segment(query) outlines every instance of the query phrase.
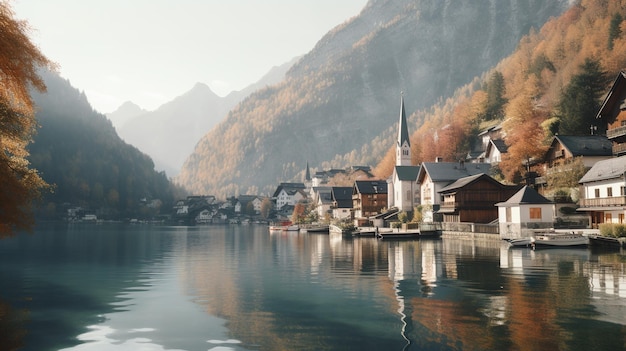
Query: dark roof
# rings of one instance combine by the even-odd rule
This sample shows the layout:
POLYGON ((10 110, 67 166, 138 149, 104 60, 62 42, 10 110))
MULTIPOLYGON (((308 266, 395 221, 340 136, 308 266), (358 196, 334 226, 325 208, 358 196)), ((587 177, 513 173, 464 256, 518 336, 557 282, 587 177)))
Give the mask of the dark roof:
POLYGON ((508 207, 523 204, 548 204, 552 202, 540 194, 534 189, 528 186, 525 186, 505 202, 499 203, 495 206, 508 207))
POLYGON ((337 208, 352 208, 352 195, 353 187, 332 187, 331 194, 332 198, 337 204, 337 208))
POLYGON ((622 102, 624 94, 624 90, 626 87, 626 72, 621 71, 617 76, 605 99, 602 104, 600 109, 596 116, 597 119, 601 119, 609 117, 612 113, 619 112, 622 102))
POLYGON ((280 183, 276 190, 275 191, 272 197, 276 197, 283 189, 290 195, 294 194, 297 190, 303 190, 307 187, 302 183, 280 183))
POLYGON ((387 182, 382 180, 363 180, 361 181, 357 180, 354 185, 354 189, 355 189, 357 193, 366 194, 387 194, 387 182))
POLYGON ((493 139, 489 142, 501 153, 507 153, 508 149, 508 147, 503 139, 497 139, 493 140, 493 139))
POLYGON ((491 164, 487 163, 471 163, 449 162, 432 162, 426 163, 426 162, 421 165, 418 177, 418 181, 421 181, 427 172, 433 182, 450 182, 458 180, 458 179, 482 173, 488 174, 491 168, 491 164))
POLYGON ((554 137, 551 147, 558 142, 562 144, 574 157, 579 156, 612 156, 612 143, 606 136, 602 135, 569 136, 558 135, 554 137))
POLYGON ((420 168, 420 166, 395 166, 395 171, 398 175, 398 179, 402 181, 416 181, 420 168))
POLYGON ((482 173, 474 175, 462 178, 461 178, 457 180, 445 187, 438 191, 440 192, 440 193, 458 189, 466 186, 471 183, 476 181, 481 178, 487 178, 491 179, 496 182, 498 182, 496 180, 489 176, 483 173, 482 173))
POLYGON ((626 156, 621 156, 623 157, 612 158, 596 162, 593 166, 579 181, 581 184, 589 182, 605 180, 624 177, 624 173, 626 173, 626 156))

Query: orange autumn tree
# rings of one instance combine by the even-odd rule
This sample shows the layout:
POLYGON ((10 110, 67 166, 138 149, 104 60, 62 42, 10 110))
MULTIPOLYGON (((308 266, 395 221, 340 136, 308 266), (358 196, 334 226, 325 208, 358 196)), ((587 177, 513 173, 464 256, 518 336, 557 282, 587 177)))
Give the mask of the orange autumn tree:
POLYGON ((502 155, 502 161, 499 165, 502 172, 507 180, 512 181, 525 172, 524 167, 529 161, 541 158, 547 149, 545 141, 546 137, 546 133, 542 127, 542 122, 547 119, 549 112, 537 104, 538 98, 538 91, 537 80, 531 77, 526 82, 523 90, 512 99, 507 106, 506 111, 507 118, 503 124, 503 128, 506 135, 506 143, 508 147, 508 152, 502 155))
POLYGON ((29 90, 32 86, 40 91, 45 91, 45 84, 36 71, 41 68, 52 68, 52 64, 27 37, 28 27, 26 22, 16 20, 10 7, 6 2, 0 2, 0 72, 0 143, 2 150, 0 154, 0 237, 11 235, 16 230, 30 229, 33 221, 32 208, 32 201, 40 196, 40 192, 46 185, 36 170, 29 168, 27 145, 31 142, 36 125, 33 104, 29 90))

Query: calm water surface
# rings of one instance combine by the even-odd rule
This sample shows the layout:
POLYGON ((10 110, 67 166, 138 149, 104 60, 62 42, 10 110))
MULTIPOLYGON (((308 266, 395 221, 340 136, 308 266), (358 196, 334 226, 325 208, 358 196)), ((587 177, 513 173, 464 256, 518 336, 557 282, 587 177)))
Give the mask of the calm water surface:
POLYGON ((38 228, 35 232, 0 241, 0 351, 9 350, 328 350, 626 350, 626 255, 621 251, 592 251, 587 249, 511 250, 496 241, 450 239, 413 241, 378 241, 374 239, 348 239, 326 235, 288 233, 270 234, 265 226, 211 226, 185 227, 63 224, 38 228))

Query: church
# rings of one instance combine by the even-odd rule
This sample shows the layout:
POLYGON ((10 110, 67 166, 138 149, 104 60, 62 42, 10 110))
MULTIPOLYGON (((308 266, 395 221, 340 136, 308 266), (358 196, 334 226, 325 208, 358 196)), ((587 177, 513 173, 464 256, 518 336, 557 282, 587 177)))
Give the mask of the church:
POLYGON ((403 96, 401 96, 400 107, 400 113, 398 129, 398 137, 396 145, 396 163, 391 177, 387 180, 388 184, 388 205, 390 209, 394 208, 411 214, 418 203, 415 198, 419 195, 419 188, 416 182, 420 167, 412 165, 411 156, 411 148, 404 104, 403 96))

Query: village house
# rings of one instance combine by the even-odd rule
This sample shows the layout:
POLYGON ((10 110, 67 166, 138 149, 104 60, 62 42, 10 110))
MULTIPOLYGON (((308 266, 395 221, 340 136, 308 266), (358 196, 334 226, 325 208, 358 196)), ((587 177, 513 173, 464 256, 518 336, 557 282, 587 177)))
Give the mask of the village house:
POLYGON ((408 213, 412 213, 416 204, 420 200, 415 200, 418 196, 417 185, 416 180, 420 167, 412 165, 410 140, 406 118, 403 96, 401 99, 400 114, 398 128, 398 137, 396 143, 396 163, 391 176, 387 181, 388 185, 388 204, 389 208, 395 208, 399 211, 403 211, 408 213))
POLYGON ((626 72, 622 71, 618 75, 607 95, 596 117, 600 126, 607 126, 606 136, 612 143, 613 156, 619 156, 626 155, 626 72))
POLYGON ((443 214, 443 222, 459 222, 482 223, 489 223, 498 219, 498 211, 494 204, 505 201, 515 194, 519 190, 519 186, 504 185, 487 174, 481 173, 473 176, 461 178, 440 190, 443 201, 437 213, 443 214))
POLYGON ((609 159, 597 162, 580 180, 581 188, 578 211, 587 212, 590 216, 592 228, 597 228, 599 224, 606 223, 624 223, 624 219, 626 212, 626 156, 622 156, 615 158, 609 159))
POLYGON ((339 220, 350 219, 352 214, 352 193, 353 187, 331 187, 332 211, 332 217, 339 220))
POLYGON ((553 139, 549 147, 544 156, 543 165, 544 174, 553 168, 568 164, 577 158, 581 159, 585 167, 591 168, 597 162, 612 157, 612 143, 605 135, 594 135, 572 136, 556 135, 553 139))
POLYGON ((554 204, 549 200, 544 197, 531 187, 525 186, 505 202, 496 204, 498 211, 499 232, 502 239, 510 239, 528 237, 533 236, 536 230, 542 230, 554 227, 554 204))
POLYGON ((276 209, 279 210, 286 205, 294 206, 299 202, 306 200, 308 198, 307 195, 305 185, 304 183, 280 183, 272 196, 272 198, 275 202, 276 209))
POLYGON ((502 161, 502 155, 507 153, 508 147, 503 139, 489 139, 484 155, 484 162, 496 165, 502 161))
POLYGON ((332 204, 332 194, 331 196, 332 188, 330 187, 313 187, 312 191, 314 195, 313 198, 313 202, 315 205, 315 210, 319 219, 323 219, 327 216, 330 217, 332 204))
POLYGON ((420 196, 420 201, 422 208, 423 222, 439 222, 442 218, 435 218, 434 214, 439 211, 442 200, 439 192, 447 186, 456 181, 462 178, 483 173, 488 174, 491 168, 489 163, 466 163, 462 161, 458 162, 441 162, 438 158, 436 162, 424 162, 421 166, 417 178, 418 189, 420 196))
POLYGON ((381 212, 381 210, 387 208, 387 198, 388 194, 387 189, 387 182, 382 180, 357 180, 354 184, 352 192, 352 197, 354 216, 355 221, 357 221, 357 227, 369 222, 369 217, 373 216, 381 212))

